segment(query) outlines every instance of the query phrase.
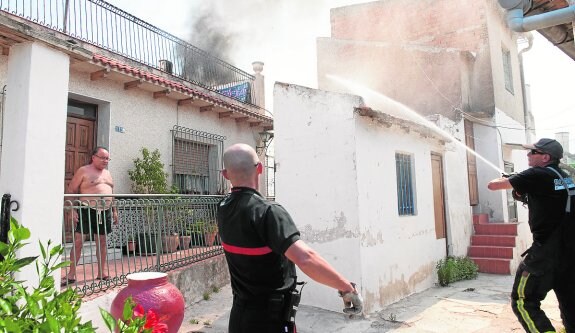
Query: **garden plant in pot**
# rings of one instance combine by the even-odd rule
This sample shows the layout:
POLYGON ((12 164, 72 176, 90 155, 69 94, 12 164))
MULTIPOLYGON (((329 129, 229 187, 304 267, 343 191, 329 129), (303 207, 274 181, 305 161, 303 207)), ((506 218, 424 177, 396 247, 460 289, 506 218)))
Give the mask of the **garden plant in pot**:
MULTIPOLYGON (((210 246, 214 245, 218 230, 217 225, 215 221, 207 220, 199 220, 191 225, 191 232, 196 239, 196 245, 210 246)), ((194 239, 192 237, 192 243, 194 243, 194 239)))
MULTIPOLYGON (((146 148, 141 148, 141 156, 133 160, 134 168, 128 171, 129 177, 132 182, 132 192, 138 194, 166 194, 176 192, 166 184, 168 175, 164 170, 164 165, 161 160, 161 156, 158 149, 151 152, 146 148)), ((173 242, 173 233, 166 231, 164 236, 170 238, 164 241, 160 235, 162 230, 168 230, 167 226, 161 224, 166 222, 162 215, 163 211, 159 205, 152 205, 142 207, 143 231, 137 234, 138 253, 142 255, 155 254, 163 243, 170 246, 173 242)))

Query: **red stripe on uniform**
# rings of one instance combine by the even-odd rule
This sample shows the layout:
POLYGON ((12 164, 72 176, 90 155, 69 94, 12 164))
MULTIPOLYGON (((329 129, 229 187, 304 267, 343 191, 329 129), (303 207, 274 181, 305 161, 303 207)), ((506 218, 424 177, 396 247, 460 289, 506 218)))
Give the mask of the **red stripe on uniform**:
POLYGON ((247 255, 255 256, 260 255, 264 255, 268 254, 272 252, 271 248, 264 246, 266 247, 252 248, 240 247, 227 244, 223 242, 222 241, 222 245, 225 251, 236 254, 247 255))

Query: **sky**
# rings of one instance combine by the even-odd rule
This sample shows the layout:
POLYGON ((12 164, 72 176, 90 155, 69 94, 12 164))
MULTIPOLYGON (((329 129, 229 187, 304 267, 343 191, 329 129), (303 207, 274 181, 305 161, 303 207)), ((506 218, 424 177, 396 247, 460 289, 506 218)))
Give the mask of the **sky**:
MULTIPOLYGON (((273 85, 276 81, 317 88, 316 51, 316 38, 330 36, 330 8, 359 3, 371 2, 372 0, 212 0, 163 0, 160 7, 157 0, 106 0, 112 4, 137 17, 203 49, 216 49, 223 54, 222 59, 249 73, 253 73, 251 62, 263 61, 266 86, 266 109, 272 110, 273 85), (204 36, 214 31, 224 32, 227 38, 225 43, 214 45, 203 45, 207 38, 194 40, 194 36, 204 36)), ((535 121, 537 138, 554 136, 555 132, 570 131, 570 151, 575 153, 575 99, 571 98, 573 82, 575 75, 575 61, 553 46, 542 36, 535 32, 534 46, 524 54, 525 81, 531 88, 531 103, 535 121)))

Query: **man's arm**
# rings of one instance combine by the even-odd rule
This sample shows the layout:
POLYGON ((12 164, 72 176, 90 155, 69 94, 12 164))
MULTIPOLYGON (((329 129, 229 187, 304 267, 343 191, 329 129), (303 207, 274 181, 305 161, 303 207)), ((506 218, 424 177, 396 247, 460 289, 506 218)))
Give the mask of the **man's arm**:
POLYGON ((286 257, 295 264, 307 275, 314 280, 322 284, 326 285, 343 292, 354 292, 355 289, 353 285, 339 273, 323 258, 314 250, 306 244, 302 240, 298 240, 287 249, 285 253, 286 257))
POLYGON ((513 189, 513 188, 508 178, 504 177, 500 177, 489 182, 487 188, 488 186, 488 189, 493 191, 498 190, 502 190, 513 189))
POLYGON ((67 195, 68 194, 79 194, 80 192, 80 187, 82 180, 84 172, 83 171, 83 167, 82 167, 77 170, 76 171, 66 190, 67 195))
MULTIPOLYGON (((66 194, 79 194, 80 190, 80 186, 83 178, 83 167, 80 167, 75 173, 66 190, 66 194)), ((78 222, 78 215, 75 209, 70 209, 72 222, 78 222)), ((68 198, 66 201, 66 206, 75 206, 77 203, 73 202, 79 198, 68 198)))

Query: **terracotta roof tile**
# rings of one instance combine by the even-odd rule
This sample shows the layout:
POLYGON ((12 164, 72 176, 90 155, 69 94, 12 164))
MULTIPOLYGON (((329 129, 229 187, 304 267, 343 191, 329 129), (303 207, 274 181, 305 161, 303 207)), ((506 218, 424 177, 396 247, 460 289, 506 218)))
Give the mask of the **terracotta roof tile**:
POLYGON ((161 85, 206 101, 225 108, 260 120, 266 122, 272 123, 273 119, 270 117, 256 113, 240 106, 209 95, 188 87, 183 84, 143 70, 136 68, 99 54, 93 54, 93 62, 107 66, 118 71, 123 72, 150 82, 161 85))

